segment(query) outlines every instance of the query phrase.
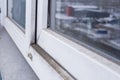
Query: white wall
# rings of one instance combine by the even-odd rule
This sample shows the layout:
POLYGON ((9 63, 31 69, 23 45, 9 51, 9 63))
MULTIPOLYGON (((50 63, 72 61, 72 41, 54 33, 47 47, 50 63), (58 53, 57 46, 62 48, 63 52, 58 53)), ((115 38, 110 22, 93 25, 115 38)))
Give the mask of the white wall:
POLYGON ((1 24, 4 25, 4 21, 6 14, 6 0, 1 0, 1 24))
MULTIPOLYGON (((2 0, 0 0, 0 8, 1 10, 1 6, 2 0)), ((0 24, 1 22, 1 12, 0 14, 0 24)))

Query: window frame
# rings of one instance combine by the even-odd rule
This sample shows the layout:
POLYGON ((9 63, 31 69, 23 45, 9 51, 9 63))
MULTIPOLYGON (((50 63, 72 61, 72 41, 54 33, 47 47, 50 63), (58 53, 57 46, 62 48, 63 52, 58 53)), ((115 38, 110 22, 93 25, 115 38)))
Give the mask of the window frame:
POLYGON ((38 2, 39 6, 38 4, 37 25, 37 29, 36 44, 40 46, 43 49, 52 57, 66 69, 74 76, 76 77, 76 75, 72 74, 72 71, 67 67, 69 66, 66 66, 64 62, 61 62, 66 60, 63 59, 62 61, 59 56, 61 56, 65 58, 63 55, 68 54, 66 53, 67 51, 72 55, 84 55, 84 57, 86 56, 88 58, 93 60, 94 63, 94 61, 106 66, 113 70, 113 67, 109 66, 108 66, 106 62, 110 63, 111 65, 111 63, 116 65, 120 65, 120 61, 117 59, 109 55, 103 54, 98 54, 99 51, 97 52, 94 51, 89 49, 89 48, 84 47, 83 45, 79 45, 76 43, 63 36, 57 32, 54 31, 50 29, 47 28, 51 26, 48 25, 48 8, 49 10, 48 5, 48 0, 43 0, 45 1, 41 1, 41 4, 39 0, 38 2), (57 46, 59 46, 60 49, 59 50, 57 46), (44 8, 44 9, 41 8, 45 7, 44 8), (70 50, 71 52, 68 51, 70 50), (62 54, 59 53, 61 52, 62 54), (74 53, 71 53, 72 52, 74 53))
POLYGON ((5 28, 15 43, 16 45, 23 55, 24 56, 26 57, 26 55, 32 43, 35 43, 35 14, 36 0, 26 0, 26 4, 25 9, 26 7, 25 20, 26 18, 25 22, 26 20, 25 24, 25 28, 24 31, 21 30, 19 26, 10 19, 7 14, 8 12, 8 3, 7 1, 9 0, 3 0, 5 1, 4 4, 5 9, 4 18, 4 24, 2 24, 6 27, 5 28))

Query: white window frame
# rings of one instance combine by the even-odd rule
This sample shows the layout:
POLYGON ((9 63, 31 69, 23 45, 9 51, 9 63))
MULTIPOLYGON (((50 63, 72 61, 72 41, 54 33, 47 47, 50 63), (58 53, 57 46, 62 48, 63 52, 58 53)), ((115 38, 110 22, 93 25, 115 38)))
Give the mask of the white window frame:
POLYGON ((86 48, 81 45, 79 45, 68 39, 64 37, 49 29, 47 29, 47 22, 48 4, 48 0, 38 0, 38 10, 37 19, 37 44, 41 47, 50 55, 57 61, 74 76, 79 80, 79 79, 84 80, 105 80, 107 79, 112 80, 116 80, 120 79, 120 72, 117 72, 119 71, 115 69, 115 66, 118 70, 119 65, 109 60, 104 57, 97 54, 97 53, 86 48), (102 73, 108 74, 106 75, 102 75, 102 73), (106 77, 109 76, 108 75, 112 77, 110 78, 106 77), (97 72, 97 76, 96 74, 97 72), (111 65, 108 65, 109 64, 111 65))
POLYGON ((61 76, 51 67, 50 66, 44 59, 42 56, 40 56, 38 52, 37 53, 35 49, 32 49, 34 48, 30 45, 33 43, 35 43, 35 25, 36 21, 35 23, 36 19, 35 20, 36 16, 36 0, 26 0, 26 28, 24 33, 16 24, 14 24, 7 16, 7 0, 2 0, 4 1, 4 5, 3 8, 4 10, 5 8, 4 13, 5 11, 3 19, 5 28, 10 36, 11 36, 12 39, 15 43, 22 54, 31 67, 39 78, 43 80, 62 80, 61 76))
POLYGON ((20 29, 18 25, 17 25, 12 21, 13 20, 8 17, 7 16, 8 10, 7 12, 8 3, 7 5, 7 0, 3 0, 5 1, 4 6, 5 7, 4 10, 5 8, 7 9, 3 11, 5 12, 4 15, 4 25, 7 31, 17 46, 18 48, 24 56, 26 56, 29 48, 30 44, 34 42, 35 38, 35 8, 36 0, 26 0, 26 16, 25 20, 26 19, 24 32, 20 29))

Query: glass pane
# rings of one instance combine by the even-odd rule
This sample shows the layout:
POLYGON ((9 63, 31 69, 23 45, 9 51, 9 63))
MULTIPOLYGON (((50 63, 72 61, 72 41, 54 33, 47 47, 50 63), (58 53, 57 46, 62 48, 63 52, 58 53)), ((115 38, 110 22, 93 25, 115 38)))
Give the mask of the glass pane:
POLYGON ((110 54, 113 56, 120 58, 120 0, 56 0, 52 2, 51 3, 51 23, 50 21, 51 25, 50 28, 53 30, 63 34, 65 36, 72 40, 85 46, 88 47, 93 50, 98 51, 98 49, 100 53, 102 52, 110 54))
POLYGON ((10 18, 16 23, 23 29, 25 28, 25 15, 26 11, 25 13, 26 9, 26 0, 8 0, 8 17, 10 18))

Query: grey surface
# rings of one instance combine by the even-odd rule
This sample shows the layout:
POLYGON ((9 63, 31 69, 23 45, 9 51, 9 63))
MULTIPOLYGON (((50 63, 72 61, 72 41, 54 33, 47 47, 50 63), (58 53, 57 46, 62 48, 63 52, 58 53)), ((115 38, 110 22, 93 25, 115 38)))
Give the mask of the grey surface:
POLYGON ((0 74, 0 80, 2 80, 1 73, 0 74))
POLYGON ((0 27, 0 69, 2 77, 3 80, 39 80, 28 64, 23 57, 17 48, 14 43, 9 36, 5 30, 5 29, 0 27))

